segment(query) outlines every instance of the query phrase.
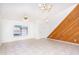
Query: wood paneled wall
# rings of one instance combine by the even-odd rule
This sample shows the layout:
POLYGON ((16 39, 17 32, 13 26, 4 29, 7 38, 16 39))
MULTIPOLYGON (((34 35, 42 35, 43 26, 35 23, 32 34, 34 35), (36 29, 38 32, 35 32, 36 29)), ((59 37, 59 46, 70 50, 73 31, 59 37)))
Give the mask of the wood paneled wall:
POLYGON ((73 9, 75 10, 72 10, 70 14, 64 19, 65 20, 60 23, 62 24, 58 24, 60 25, 47 37, 53 39, 66 41, 70 42, 77 43, 79 44, 79 5, 78 5, 73 9))

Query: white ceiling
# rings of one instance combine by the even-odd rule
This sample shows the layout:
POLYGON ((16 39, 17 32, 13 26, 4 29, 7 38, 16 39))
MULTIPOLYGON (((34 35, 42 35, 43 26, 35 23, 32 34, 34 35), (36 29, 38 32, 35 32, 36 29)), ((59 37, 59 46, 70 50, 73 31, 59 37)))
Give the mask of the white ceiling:
POLYGON ((25 3, 27 4, 23 3, 15 3, 17 4, 13 3, 1 3, 0 6, 0 15, 1 19, 9 19, 22 20, 24 16, 28 16, 28 19, 35 21, 33 20, 37 21, 35 20, 40 20, 44 19, 48 17, 49 17, 49 19, 51 14, 52 16, 53 17, 59 13, 74 5, 74 3, 70 4, 72 3, 68 4, 69 3, 65 4, 67 3, 61 4, 56 3, 58 4, 52 4, 53 6, 51 11, 49 12, 42 12, 39 8, 38 4, 34 3, 27 3, 29 4, 25 3))

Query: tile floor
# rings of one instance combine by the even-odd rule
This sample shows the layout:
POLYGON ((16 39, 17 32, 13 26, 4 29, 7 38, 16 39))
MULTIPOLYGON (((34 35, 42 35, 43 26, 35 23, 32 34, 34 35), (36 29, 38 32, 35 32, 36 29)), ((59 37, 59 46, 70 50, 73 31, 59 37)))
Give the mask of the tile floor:
POLYGON ((59 41, 54 40, 52 41, 51 41, 47 39, 39 39, 41 40, 33 39, 29 39, 27 40, 23 40, 14 42, 6 43, 2 44, 0 48, 0 54, 3 55, 74 55, 79 54, 79 45, 72 44, 59 41))

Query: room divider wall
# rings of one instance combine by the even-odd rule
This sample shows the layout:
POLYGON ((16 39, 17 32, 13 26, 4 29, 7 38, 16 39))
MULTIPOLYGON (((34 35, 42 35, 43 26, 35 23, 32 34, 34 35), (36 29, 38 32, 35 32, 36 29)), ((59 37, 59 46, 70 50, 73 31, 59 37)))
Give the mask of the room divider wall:
POLYGON ((75 10, 72 10, 70 14, 59 24, 59 26, 47 37, 50 38, 53 40, 53 39, 66 41, 70 42, 77 43, 79 44, 79 4, 73 9, 75 10))

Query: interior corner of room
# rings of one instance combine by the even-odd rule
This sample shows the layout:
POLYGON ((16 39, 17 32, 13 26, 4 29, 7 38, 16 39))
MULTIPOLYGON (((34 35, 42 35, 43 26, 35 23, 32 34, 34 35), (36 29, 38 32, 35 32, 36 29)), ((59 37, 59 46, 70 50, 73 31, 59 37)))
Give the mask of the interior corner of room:
MULTIPOLYGON (((16 48, 21 49, 20 47, 22 47, 22 48, 27 50, 27 51, 33 49, 33 53, 29 52, 31 53, 28 52, 28 54, 33 54, 35 50, 38 50, 44 53, 45 53, 44 50, 47 49, 49 50, 46 50, 48 54, 55 54, 57 53, 56 51, 61 51, 57 54, 68 54, 69 51, 70 55, 71 54, 71 47, 74 48, 73 50, 77 50, 76 51, 76 52, 74 51, 73 54, 79 54, 78 51, 79 43, 79 29, 78 25, 79 25, 78 19, 79 15, 79 5, 76 3, 63 3, 65 4, 59 3, 54 3, 56 4, 52 3, 0 3, 0 41, 2 49, 0 49, 3 53, 2 54, 9 50, 10 49, 9 54, 11 54, 11 50, 12 52, 13 51, 17 50, 16 48), (70 50, 69 50, 65 52, 60 52, 64 49, 68 47, 70 49, 70 50), (55 48, 58 48, 58 50, 57 50, 53 53, 53 52, 55 48), (57 45, 57 47, 52 47, 53 44, 57 45), (13 45, 14 49, 11 49, 10 48, 12 48, 13 45), (78 46, 77 48, 75 48, 73 47, 78 46), (52 51, 52 53, 50 52, 48 51, 52 51), (41 44, 41 49, 40 47, 41 44), (6 49, 4 48, 7 47, 6 49), (3 46, 5 47, 2 47, 3 46)), ((22 51, 26 51, 25 50, 20 50, 18 51, 16 51, 18 52, 13 54, 19 54, 19 51, 22 53, 22 51)), ((36 54, 40 54, 39 52, 36 54)), ((25 52, 24 54, 26 54, 25 52)))

